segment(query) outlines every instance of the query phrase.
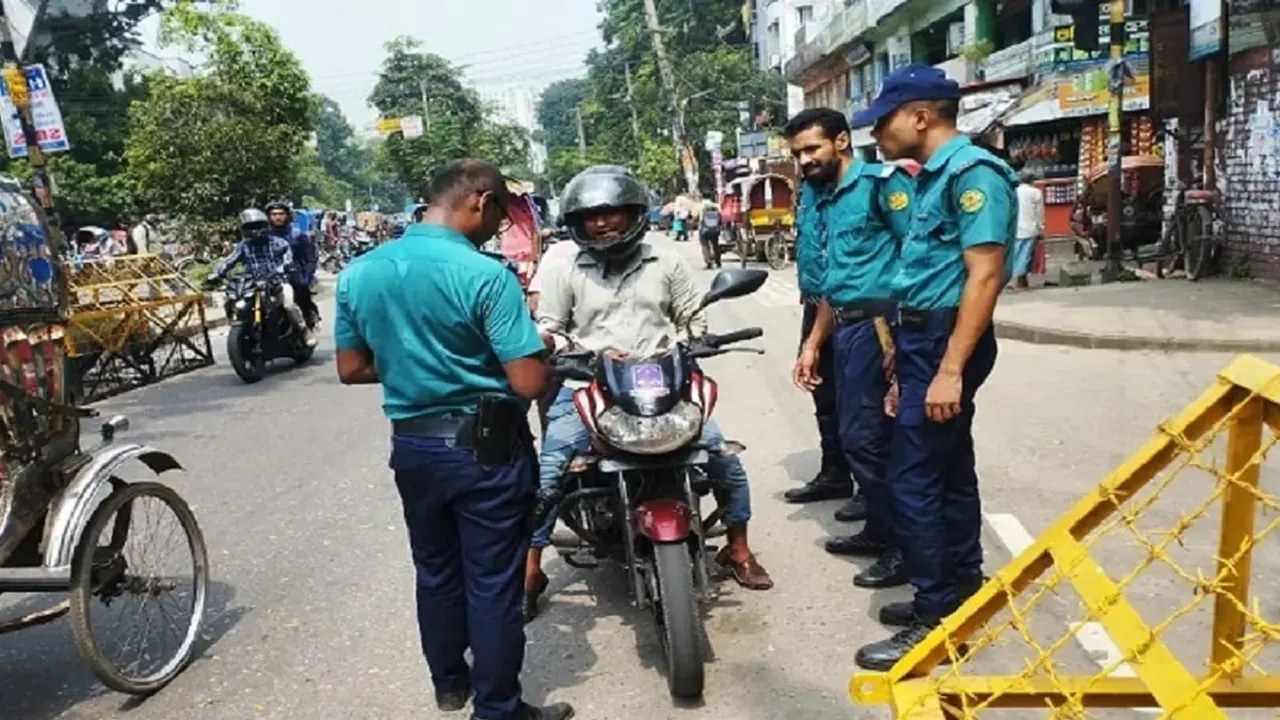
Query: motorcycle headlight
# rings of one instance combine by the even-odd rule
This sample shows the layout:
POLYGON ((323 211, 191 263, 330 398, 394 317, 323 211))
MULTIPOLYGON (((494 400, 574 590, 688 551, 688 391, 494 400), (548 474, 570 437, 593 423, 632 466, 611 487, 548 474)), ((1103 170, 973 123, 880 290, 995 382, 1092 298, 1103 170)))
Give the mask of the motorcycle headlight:
POLYGON ((616 406, 608 408, 597 419, 596 424, 602 438, 610 445, 625 452, 643 455, 660 455, 678 450, 699 437, 702 427, 702 414, 700 409, 692 403, 681 401, 670 412, 654 417, 642 417, 629 415, 616 406))

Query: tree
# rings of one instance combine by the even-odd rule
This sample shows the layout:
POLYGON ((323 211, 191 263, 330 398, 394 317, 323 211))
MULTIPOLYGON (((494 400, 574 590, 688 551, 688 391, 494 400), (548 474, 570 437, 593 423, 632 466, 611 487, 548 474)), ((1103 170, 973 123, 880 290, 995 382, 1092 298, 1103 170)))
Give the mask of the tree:
POLYGON ((178 215, 213 221, 230 217, 246 206, 289 193, 305 160, 313 108, 308 77, 296 56, 284 47, 273 28, 220 6, 204 12, 185 0, 164 14, 161 41, 209 58, 201 74, 191 78, 151 75, 149 97, 132 105, 126 151, 129 172, 148 192, 155 205, 178 215))
POLYGON ((537 113, 537 119, 541 132, 541 142, 549 148, 567 148, 577 145, 577 110, 587 97, 591 89, 585 77, 556 81, 548 86, 540 96, 537 113))
POLYGON ((327 173, 335 179, 347 183, 357 183, 370 158, 361 154, 361 149, 355 142, 354 131, 338 104, 330 98, 316 94, 313 99, 312 123, 316 137, 319 163, 327 173))

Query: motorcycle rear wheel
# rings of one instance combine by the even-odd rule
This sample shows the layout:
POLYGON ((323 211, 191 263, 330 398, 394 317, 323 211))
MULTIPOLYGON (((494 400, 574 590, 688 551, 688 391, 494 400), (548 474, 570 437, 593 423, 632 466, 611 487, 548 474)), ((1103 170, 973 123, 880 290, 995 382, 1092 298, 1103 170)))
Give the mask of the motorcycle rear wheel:
POLYGON ((686 700, 696 699, 702 696, 705 682, 705 661, 702 639, 704 631, 694 586, 688 547, 684 542, 654 544, 656 582, 659 594, 660 630, 666 657, 669 693, 675 698, 686 700))
POLYGON ((255 354, 248 346, 251 342, 246 331, 247 326, 242 323, 232 324, 227 336, 227 349, 229 361, 233 369, 243 382, 252 384, 262 380, 265 375, 265 359, 260 352, 255 354))

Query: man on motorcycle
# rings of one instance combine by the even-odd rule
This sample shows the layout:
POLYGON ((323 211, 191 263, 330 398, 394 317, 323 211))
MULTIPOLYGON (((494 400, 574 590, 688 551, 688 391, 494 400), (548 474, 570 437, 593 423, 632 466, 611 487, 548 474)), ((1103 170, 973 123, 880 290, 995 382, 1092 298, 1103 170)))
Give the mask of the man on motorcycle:
MULTIPOLYGON (((706 331, 706 317, 697 312, 701 298, 693 280, 692 267, 682 256, 643 241, 647 227, 648 192, 643 184, 620 167, 595 167, 582 172, 567 186, 562 198, 562 212, 572 240, 584 251, 571 262, 546 268, 538 314, 539 328, 562 350, 569 345, 592 352, 643 356, 706 331)), ((750 589, 765 590, 774 586, 770 575, 756 560, 747 542, 747 526, 751 513, 748 478, 738 457, 714 455, 707 466, 708 475, 722 490, 726 506, 727 546, 717 555, 717 563, 731 571, 738 584, 750 589)), ((564 387, 550 408, 540 459, 540 499, 555 497, 564 471, 575 456, 587 450, 591 441, 572 400, 573 387, 564 387)), ((525 616, 531 620, 548 581, 540 566, 542 550, 548 545, 555 520, 552 516, 535 532, 526 569, 525 616)), ((713 447, 724 440, 714 422, 706 423, 701 442, 713 447)))
POLYGON ((270 234, 283 239, 289 244, 293 259, 293 264, 288 273, 288 281, 293 291, 293 295, 302 311, 308 332, 313 332, 319 320, 319 311, 312 298, 311 284, 314 280, 317 263, 317 254, 315 245, 309 233, 294 225, 292 208, 287 202, 276 200, 268 204, 266 208, 270 224, 270 234))
MULTIPOLYGON (((243 210, 239 217, 240 230, 242 238, 231 255, 225 259, 205 281, 206 287, 216 286, 228 271, 240 264, 244 265, 246 274, 252 276, 277 275, 289 280, 289 272, 295 261, 288 241, 271 232, 268 216, 256 208, 243 210)), ((311 348, 317 344, 313 331, 306 325, 301 311, 295 303, 294 289, 289 281, 282 285, 284 307, 297 328, 303 329, 306 344, 311 348)))

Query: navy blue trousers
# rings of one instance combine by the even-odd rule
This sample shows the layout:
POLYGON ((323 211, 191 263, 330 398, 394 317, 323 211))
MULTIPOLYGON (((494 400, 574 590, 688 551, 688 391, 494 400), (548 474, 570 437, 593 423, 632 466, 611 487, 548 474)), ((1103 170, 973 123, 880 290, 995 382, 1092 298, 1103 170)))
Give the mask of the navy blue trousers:
POLYGON ((469 685, 475 690, 474 717, 486 720, 506 720, 517 717, 522 708, 520 678, 525 644, 521 603, 525 560, 529 542, 528 516, 535 501, 537 483, 532 448, 511 466, 481 466, 471 452, 455 449, 449 440, 403 436, 392 437, 391 465, 402 501, 416 573, 418 620, 422 645, 437 692, 457 691, 469 685), (468 646, 472 649, 474 668, 469 668, 463 656, 468 646))
MULTIPOLYGON (((834 371, 834 353, 832 340, 828 339, 820 349, 816 371, 825 381, 814 389, 812 395, 820 438, 822 457, 822 470, 847 476, 848 469, 841 442, 839 416, 837 402, 837 381, 834 371)), ((818 306, 807 302, 803 308, 801 335, 801 343, 806 339, 814 324, 818 306)))
POLYGON ((889 387, 883 368, 883 353, 872 320, 836 326, 833 333, 835 384, 838 395, 839 435, 847 465, 867 502, 867 519, 864 529, 869 538, 889 544, 894 544, 893 502, 886 480, 893 423, 884 412, 884 399, 889 387))
POLYGON ((957 583, 980 578, 982 561, 981 539, 982 516, 972 432, 976 392, 987 379, 997 359, 997 345, 993 328, 984 333, 962 373, 962 413, 944 424, 928 420, 925 409, 925 397, 943 358, 951 332, 950 322, 939 313, 922 326, 896 328, 896 365, 900 386, 900 405, 892 438, 889 475, 898 532, 911 583, 916 587, 915 614, 927 621, 939 620, 958 608, 957 583))

